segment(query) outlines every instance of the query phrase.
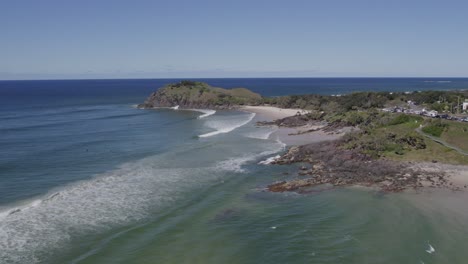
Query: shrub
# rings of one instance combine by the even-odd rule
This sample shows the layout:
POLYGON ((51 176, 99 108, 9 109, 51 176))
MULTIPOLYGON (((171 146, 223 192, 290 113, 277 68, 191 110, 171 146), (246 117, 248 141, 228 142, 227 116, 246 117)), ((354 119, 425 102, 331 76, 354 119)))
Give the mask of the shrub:
POLYGON ((426 148, 426 144, 424 138, 419 134, 413 131, 411 131, 400 138, 398 139, 398 143, 404 144, 412 148, 417 149, 424 149, 426 148))
POLYGON ((410 121, 410 119, 409 115, 403 114, 401 114, 397 116, 392 120, 390 121, 388 125, 396 125, 406 123, 410 121))
POLYGON ((444 126, 434 125, 430 125, 423 127, 422 130, 425 133, 436 137, 440 137, 443 132, 445 128, 444 126))

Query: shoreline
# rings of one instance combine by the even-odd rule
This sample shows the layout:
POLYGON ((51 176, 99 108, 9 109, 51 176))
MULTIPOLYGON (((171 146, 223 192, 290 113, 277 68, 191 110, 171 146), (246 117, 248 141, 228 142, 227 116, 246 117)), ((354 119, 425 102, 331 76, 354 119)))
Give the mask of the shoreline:
MULTIPOLYGON (((464 165, 460 165, 440 163, 435 163, 424 162, 413 165, 413 167, 424 171, 431 172, 444 171, 447 175, 449 181, 449 185, 456 189, 463 190, 468 190, 468 166, 464 165)), ((429 181, 424 181, 425 187, 432 187, 430 188, 437 187, 434 183, 429 181)))
MULTIPOLYGON (((269 137, 276 137, 287 146, 295 146, 326 141, 330 141, 338 139, 345 134, 345 132, 337 133, 330 133, 320 130, 325 126, 319 124, 310 124, 298 127, 283 127, 275 125, 270 125, 278 128, 269 137), (314 129, 315 131, 307 132, 314 129)), ((302 109, 289 109, 270 106, 243 106, 238 109, 240 110, 257 114, 257 118, 261 122, 270 122, 288 117, 294 116, 298 113, 303 114, 310 112, 302 109)))
MULTIPOLYGON (((423 162, 414 164, 414 162, 379 159, 373 161, 365 161, 356 167, 355 175, 359 175, 358 170, 364 171, 369 170, 364 164, 381 161, 382 169, 392 168, 396 165, 408 168, 411 172, 401 174, 394 170, 394 176, 387 176, 387 180, 380 181, 368 177, 364 179, 358 176, 343 181, 340 176, 329 177, 321 175, 319 180, 312 180, 311 176, 317 177, 317 171, 311 171, 299 170, 297 175, 303 178, 292 178, 286 181, 271 183, 267 189, 274 192, 293 191, 306 194, 306 188, 323 184, 331 184, 335 186, 356 186, 377 188, 387 192, 400 192, 411 189, 419 189, 419 190, 436 188, 457 191, 468 190, 468 166, 451 164, 423 162)), ((348 132, 353 131, 354 127, 329 128, 323 123, 309 123, 298 126, 286 126, 278 125, 274 121, 290 117, 299 116, 309 112, 305 110, 281 108, 272 106, 242 106, 231 109, 256 114, 255 120, 263 126, 277 127, 276 131, 272 132, 268 138, 275 138, 289 148, 285 154, 274 157, 270 157, 268 162, 263 164, 290 164, 302 161, 285 161, 284 156, 288 155, 290 150, 296 147, 302 147, 315 144, 328 143, 338 140, 348 132)), ((216 110, 190 109, 169 107, 166 109, 193 111, 204 113, 199 118, 215 114, 216 110)), ((331 171, 340 171, 339 167, 330 165, 324 169, 331 171)), ((315 166, 313 161, 308 161, 309 165, 315 166)), ((336 155, 340 156, 342 151, 336 151, 336 155)), ((324 162, 318 158, 315 162, 324 162)), ((351 159, 347 162, 356 162, 351 159)), ((354 155, 347 153, 350 157, 354 155)))
POLYGON ((269 119, 264 121, 271 121, 288 117, 296 115, 297 113, 304 114, 308 113, 309 111, 301 109, 294 109, 282 108, 271 106, 241 106, 238 110, 243 110, 249 112, 255 113, 264 118, 269 119))
MULTIPOLYGON (((384 160, 365 161, 358 165, 364 171, 370 170, 366 166, 380 165, 388 168, 394 166, 401 166, 402 170, 406 168, 413 172, 396 176, 398 170, 395 170, 395 178, 390 180, 388 176, 386 180, 379 182, 368 178, 364 179, 358 178, 347 181, 335 176, 331 178, 326 173, 317 180, 319 171, 312 169, 318 164, 322 165, 320 159, 312 161, 299 161, 281 162, 284 157, 288 155, 289 150, 311 144, 315 144, 331 142, 340 139, 343 135, 353 130, 349 128, 336 129, 326 132, 321 129, 326 126, 322 124, 311 124, 295 127, 284 127, 272 124, 270 125, 278 128, 270 137, 270 138, 275 136, 290 149, 280 157, 276 157, 270 164, 291 164, 299 162, 304 163, 311 167, 311 171, 300 169, 295 177, 285 181, 272 183, 266 188, 270 191, 277 192, 291 191, 301 193, 307 193, 307 188, 324 184, 331 184, 334 186, 345 186, 350 187, 354 186, 375 188, 380 189, 386 192, 401 192, 413 189, 425 190, 426 189, 447 189, 453 191, 464 191, 468 190, 468 166, 439 163, 419 163, 384 160)), ((239 110, 256 113, 261 121, 272 122, 276 120, 296 115, 298 113, 308 113, 300 109, 287 109, 270 106, 242 106, 239 110)), ((341 168, 325 167, 323 171, 327 170, 330 171, 341 168)), ((294 155, 288 159, 295 158, 294 155)), ((343 162, 350 162, 345 159, 343 162)))

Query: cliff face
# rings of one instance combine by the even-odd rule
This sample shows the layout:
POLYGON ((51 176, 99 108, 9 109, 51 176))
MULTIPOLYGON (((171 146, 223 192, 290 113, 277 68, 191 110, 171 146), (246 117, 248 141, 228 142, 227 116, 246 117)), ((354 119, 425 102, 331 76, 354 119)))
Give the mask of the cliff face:
POLYGON ((143 104, 138 105, 139 108, 171 107, 178 106, 181 108, 192 108, 215 109, 225 109, 234 107, 238 105, 255 105, 260 103, 262 98, 259 94, 253 92, 245 88, 227 89, 212 87, 206 83, 189 81, 183 81, 179 83, 166 85, 150 95, 143 104))

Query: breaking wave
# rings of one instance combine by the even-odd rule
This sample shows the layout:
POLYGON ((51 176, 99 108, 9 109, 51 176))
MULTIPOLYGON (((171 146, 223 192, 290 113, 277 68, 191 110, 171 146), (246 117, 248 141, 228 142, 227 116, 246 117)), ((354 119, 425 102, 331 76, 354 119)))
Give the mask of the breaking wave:
POLYGON ((35 263, 45 261, 51 252, 66 245, 74 237, 92 233, 105 231, 114 227, 144 219, 153 212, 171 204, 182 197, 188 189, 207 184, 223 176, 209 171, 219 170, 215 167, 183 168, 163 168, 161 159, 153 157, 126 164, 115 170, 99 175, 92 179, 74 183, 54 191, 43 197, 21 204, 11 205, 0 212, 0 263, 35 263))
POLYGON ((217 168, 219 169, 237 172, 242 173, 246 172, 245 168, 243 168, 243 164, 244 165, 250 161, 253 161, 258 159, 262 157, 278 153, 280 151, 284 150, 284 145, 280 142, 276 142, 276 144, 274 144, 272 149, 263 151, 259 153, 252 153, 238 157, 233 158, 220 162, 217 164, 217 168))
POLYGON ((281 157, 280 155, 275 155, 277 156, 270 157, 265 160, 259 162, 258 164, 267 165, 271 164, 272 163, 281 157))
POLYGON ((198 116, 198 119, 205 118, 209 116, 214 115, 216 112, 216 110, 204 109, 190 109, 180 108, 180 106, 178 105, 171 107, 159 107, 157 108, 164 109, 168 109, 177 110, 188 111, 199 112, 203 113, 202 115, 198 116))
POLYGON ((241 115, 242 118, 239 118, 239 116, 233 116, 227 117, 225 116, 219 119, 207 121, 205 125, 211 128, 216 130, 215 131, 200 135, 198 136, 201 137, 209 137, 224 133, 228 133, 234 130, 247 124, 251 121, 252 121, 255 116, 255 113, 250 113, 247 117, 246 119, 245 116, 247 115, 241 115))
POLYGON ((246 137, 260 139, 266 140, 270 138, 271 134, 272 134, 278 130, 276 127, 275 129, 269 128, 257 128, 254 131, 244 134, 246 137))
POLYGON ((204 113, 202 115, 198 116, 198 119, 206 118, 207 117, 215 114, 216 112, 215 110, 201 109, 189 109, 191 110, 200 112, 204 113))

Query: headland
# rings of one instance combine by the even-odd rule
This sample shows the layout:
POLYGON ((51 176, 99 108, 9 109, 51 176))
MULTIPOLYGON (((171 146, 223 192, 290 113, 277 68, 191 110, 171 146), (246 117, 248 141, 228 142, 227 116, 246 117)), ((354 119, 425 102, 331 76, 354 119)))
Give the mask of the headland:
POLYGON ((204 83, 188 81, 168 85, 153 93, 139 108, 175 107, 185 109, 232 109, 254 113, 263 118, 256 126, 274 126, 279 128, 275 135, 289 147, 286 151, 264 163, 274 165, 297 164, 299 168, 297 175, 291 175, 290 179, 268 185, 266 189, 273 192, 293 191, 306 194, 310 187, 325 184, 336 186, 358 186, 374 187, 384 192, 399 192, 410 189, 443 188, 460 191, 467 190, 468 180, 468 156, 465 152, 468 148, 468 115, 463 112, 461 101, 468 99, 468 91, 464 90, 457 91, 393 92, 362 92, 336 96, 314 95, 298 95, 275 97, 264 97, 245 88, 229 89, 216 88, 204 83))

